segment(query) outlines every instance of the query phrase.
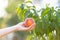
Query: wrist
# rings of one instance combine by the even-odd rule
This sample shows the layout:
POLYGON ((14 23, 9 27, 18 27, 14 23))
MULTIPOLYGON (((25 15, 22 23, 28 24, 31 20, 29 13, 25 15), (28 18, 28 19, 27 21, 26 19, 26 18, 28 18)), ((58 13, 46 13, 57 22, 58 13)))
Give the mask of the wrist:
POLYGON ((19 31, 19 29, 18 25, 14 25, 14 27, 15 31, 19 31))

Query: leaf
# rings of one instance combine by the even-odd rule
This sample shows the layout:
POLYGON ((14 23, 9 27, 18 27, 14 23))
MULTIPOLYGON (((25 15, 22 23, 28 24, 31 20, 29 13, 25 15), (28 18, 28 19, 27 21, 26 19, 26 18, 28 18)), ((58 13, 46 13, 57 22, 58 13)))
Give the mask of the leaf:
POLYGON ((42 10, 41 15, 42 17, 46 15, 46 13, 47 15, 50 10, 49 6, 48 8, 42 10))

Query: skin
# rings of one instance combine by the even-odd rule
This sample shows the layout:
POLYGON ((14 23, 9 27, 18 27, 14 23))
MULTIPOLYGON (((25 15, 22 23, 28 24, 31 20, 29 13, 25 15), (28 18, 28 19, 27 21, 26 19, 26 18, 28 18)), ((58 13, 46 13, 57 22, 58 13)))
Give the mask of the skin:
POLYGON ((22 23, 19 23, 11 27, 0 29, 0 37, 2 37, 10 33, 18 31, 29 31, 34 29, 35 28, 35 24, 34 22, 31 26, 27 27, 24 26, 24 22, 20 22, 22 23))

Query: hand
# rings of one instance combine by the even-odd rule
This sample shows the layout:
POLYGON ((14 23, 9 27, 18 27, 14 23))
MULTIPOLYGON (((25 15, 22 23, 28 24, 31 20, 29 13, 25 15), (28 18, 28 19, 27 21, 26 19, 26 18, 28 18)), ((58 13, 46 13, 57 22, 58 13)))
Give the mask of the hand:
POLYGON ((29 27, 25 27, 24 24, 24 22, 20 22, 22 23, 18 23, 16 26, 16 30, 21 31, 29 31, 33 29, 34 29, 36 24, 34 23, 30 26, 29 27))

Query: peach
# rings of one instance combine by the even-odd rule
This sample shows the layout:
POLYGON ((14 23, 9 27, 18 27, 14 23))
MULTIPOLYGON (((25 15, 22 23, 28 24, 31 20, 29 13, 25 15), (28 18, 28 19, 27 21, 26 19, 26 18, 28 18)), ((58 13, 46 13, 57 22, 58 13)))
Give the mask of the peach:
POLYGON ((33 18, 26 18, 25 21, 25 26, 27 27, 31 26, 34 22, 33 18))

